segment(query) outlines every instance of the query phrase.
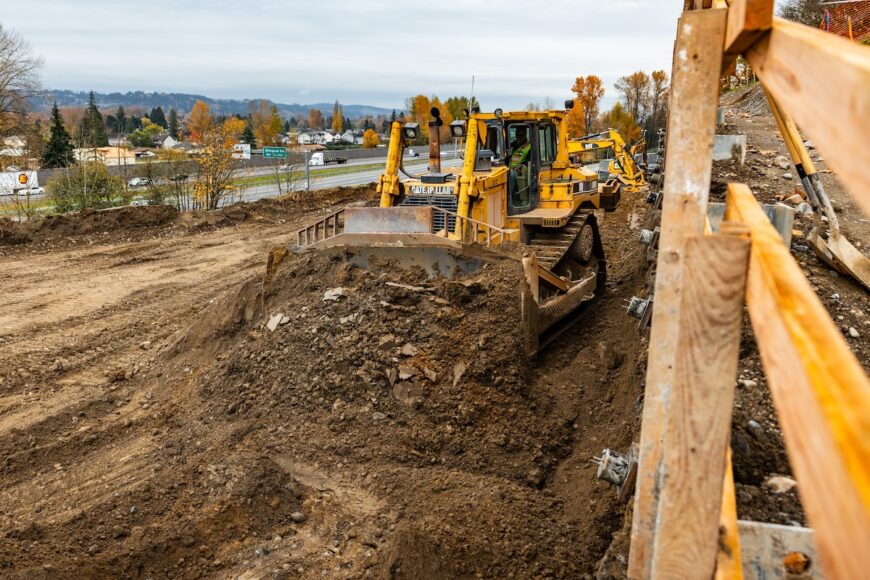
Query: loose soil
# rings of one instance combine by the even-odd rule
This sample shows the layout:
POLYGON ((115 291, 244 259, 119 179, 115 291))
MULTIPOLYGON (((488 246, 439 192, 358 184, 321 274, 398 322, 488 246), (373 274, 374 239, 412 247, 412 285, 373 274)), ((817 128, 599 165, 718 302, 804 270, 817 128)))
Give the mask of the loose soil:
POLYGON ((269 252, 292 241, 294 229, 348 202, 368 203, 374 192, 358 190, 351 195, 325 196, 316 203, 264 202, 221 210, 239 217, 165 216, 152 208, 91 227, 93 213, 64 220, 64 227, 31 226, 30 239, 7 243, 1 282, 9 303, 0 317, 0 444, 5 460, 2 466, 0 561, 4 576, 261 577, 576 577, 593 571, 625 516, 612 488, 596 480, 590 459, 604 447, 627 448, 638 425, 644 338, 624 312, 624 300, 643 289, 646 266, 634 229, 647 206, 641 196, 627 200, 601 224, 611 270, 607 295, 584 308, 577 323, 544 356, 529 360, 522 348, 517 295, 518 265, 508 259, 456 280, 431 280, 414 271, 367 272, 318 254, 269 252), (271 332, 265 324, 279 312, 288 318, 271 332), (325 292, 342 287, 336 301, 323 300, 325 292))

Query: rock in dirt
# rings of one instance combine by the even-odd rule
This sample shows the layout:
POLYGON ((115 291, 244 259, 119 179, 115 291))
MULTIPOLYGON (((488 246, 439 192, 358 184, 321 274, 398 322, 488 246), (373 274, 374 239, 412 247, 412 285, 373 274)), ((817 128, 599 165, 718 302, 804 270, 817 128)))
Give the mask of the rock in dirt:
POLYGON ((335 287, 327 290, 324 294, 322 299, 324 302, 329 301, 337 301, 346 294, 344 287, 335 287))
POLYGON ((793 178, 793 174, 789 172, 787 172, 782 175, 782 176, 784 179, 788 179, 789 180, 793 178))
POLYGON ((400 353, 404 356, 412 357, 417 355, 419 352, 418 348, 412 344, 406 343, 401 349, 400 353))
POLYGON ((783 156, 777 156, 775 160, 776 166, 784 170, 788 170, 790 167, 790 162, 783 156))
POLYGON ((407 380, 417 375, 417 369, 411 366, 402 365, 398 367, 398 376, 399 380, 407 380))
POLYGON ((860 338, 860 333, 853 327, 849 327, 848 331, 848 335, 852 338, 860 338))
POLYGON ((792 478, 784 476, 773 476, 764 482, 764 486, 773 492, 779 494, 788 492, 796 486, 797 482, 792 478))
POLYGON ((298 512, 293 512, 290 516, 291 521, 295 523, 301 523, 305 522, 307 518, 306 517, 304 513, 300 512, 296 511, 298 512))
POLYGON ((269 318, 266 326, 268 330, 274 332, 283 319, 284 315, 283 313, 277 313, 269 318))
POLYGON ((453 372, 453 387, 457 386, 462 378, 466 370, 466 364, 463 362, 459 362, 454 365, 453 372))

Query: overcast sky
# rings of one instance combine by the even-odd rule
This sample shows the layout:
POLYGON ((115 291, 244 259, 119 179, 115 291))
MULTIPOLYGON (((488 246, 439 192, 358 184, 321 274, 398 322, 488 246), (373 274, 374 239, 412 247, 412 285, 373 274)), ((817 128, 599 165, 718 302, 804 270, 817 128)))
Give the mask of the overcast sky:
POLYGON ((218 98, 265 98, 284 103, 342 102, 401 108, 407 96, 422 93, 443 97, 470 92, 472 74, 476 77, 475 92, 485 109, 518 107, 550 97, 558 104, 569 97, 574 76, 596 74, 605 80, 608 103, 615 97, 614 80, 635 70, 669 69, 677 18, 683 2, 676 0, 450 0, 417 2, 377 0, 138 0, 0 0, 2 25, 18 30, 44 59, 43 82, 47 88, 109 92, 135 90, 196 93, 218 98))

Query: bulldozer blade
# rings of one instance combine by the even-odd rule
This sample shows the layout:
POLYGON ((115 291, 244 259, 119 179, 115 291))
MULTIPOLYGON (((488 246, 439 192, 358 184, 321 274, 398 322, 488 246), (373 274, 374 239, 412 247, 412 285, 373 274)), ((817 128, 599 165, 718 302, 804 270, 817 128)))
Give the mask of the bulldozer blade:
POLYGON ((870 290, 870 260, 856 248, 843 236, 830 236, 826 241, 816 234, 808 240, 810 246, 818 257, 824 262, 842 274, 850 276, 862 284, 866 289, 870 290))

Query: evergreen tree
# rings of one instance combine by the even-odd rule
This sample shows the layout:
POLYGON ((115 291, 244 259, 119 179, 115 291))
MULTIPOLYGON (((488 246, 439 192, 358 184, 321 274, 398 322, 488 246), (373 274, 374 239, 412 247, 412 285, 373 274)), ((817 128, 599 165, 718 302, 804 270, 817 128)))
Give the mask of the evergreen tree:
POLYGON ((64 126, 57 104, 55 103, 52 109, 51 118, 50 137, 45 149, 42 160, 43 166, 48 167, 65 167, 71 164, 74 158, 73 153, 73 147, 70 135, 64 126))
POLYGON ((101 147, 108 146, 108 138, 103 117, 96 105, 94 92, 91 91, 87 108, 82 121, 79 138, 85 147, 101 147))
POLYGON ((297 127, 298 123, 298 121, 295 116, 289 119, 289 127, 293 127, 293 128, 297 127))
POLYGON ((283 126, 283 131, 285 134, 289 132, 291 127, 290 122, 289 120, 285 120, 283 126))
POLYGON ((162 107, 158 106, 152 109, 149 115, 149 118, 153 124, 157 125, 165 129, 168 127, 167 121, 162 107))
POLYGON ((252 149, 257 149, 255 134, 254 136, 253 126, 249 119, 249 121, 246 125, 241 137, 241 141, 250 145, 252 149))
POLYGON ((169 113, 168 128, 170 136, 174 139, 179 139, 179 125, 177 112, 172 108, 169 113))
POLYGON ((116 135, 120 135, 125 132, 127 125, 127 119, 125 111, 123 107, 119 106, 116 112, 115 117, 115 125, 110 127, 115 131, 116 135))

